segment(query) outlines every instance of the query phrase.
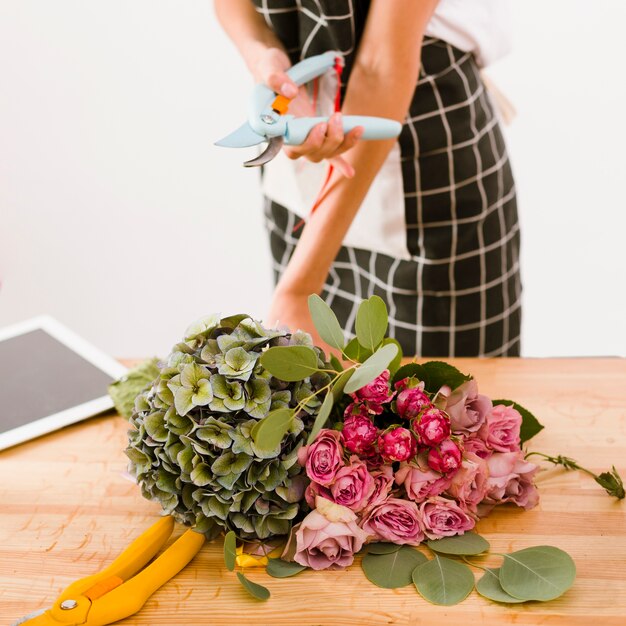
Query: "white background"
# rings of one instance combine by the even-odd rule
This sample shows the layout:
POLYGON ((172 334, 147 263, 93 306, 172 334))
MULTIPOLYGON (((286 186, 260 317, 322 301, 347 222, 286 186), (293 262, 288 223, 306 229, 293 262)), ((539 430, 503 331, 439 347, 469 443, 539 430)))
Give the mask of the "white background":
MULTIPOLYGON (((208 0, 0 0, 0 326, 47 312, 114 356, 164 355, 190 321, 208 312, 248 312, 263 318, 269 303, 272 281, 256 173, 240 166, 249 151, 231 151, 211 145, 242 122, 250 83, 244 67, 217 24, 208 0)), ((515 51, 488 72, 513 101, 520 115, 506 132, 518 184, 523 233, 524 309, 524 356, 626 354, 625 253, 626 203, 623 190, 626 136, 625 3, 619 0, 515 0, 515 51)))

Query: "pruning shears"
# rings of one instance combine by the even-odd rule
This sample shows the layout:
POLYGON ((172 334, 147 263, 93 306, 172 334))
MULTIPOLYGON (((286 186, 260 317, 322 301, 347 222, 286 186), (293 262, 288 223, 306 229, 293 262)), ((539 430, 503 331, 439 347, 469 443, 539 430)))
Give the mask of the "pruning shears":
POLYGON ((50 608, 37 611, 17 620, 12 626, 23 624, 30 626, 102 626, 118 621, 139 611, 151 595, 186 566, 197 553, 205 542, 205 535, 189 529, 149 565, 145 567, 169 539, 174 527, 174 519, 170 516, 162 518, 140 536, 103 571, 74 582, 65 589, 50 608))
MULTIPOLYGON (((297 118, 287 113, 290 100, 274 92, 264 84, 257 84, 253 90, 248 109, 248 119, 242 126, 215 144, 219 146, 238 148, 254 146, 268 141, 265 151, 257 157, 244 163, 246 167, 264 165, 273 159, 284 145, 298 145, 304 142, 312 128, 319 123, 328 121, 328 117, 303 117, 297 118)), ((401 130, 401 123, 382 117, 343 115, 343 129, 345 134, 359 125, 365 129, 362 138, 368 140, 393 138, 398 136, 401 130)), ((308 58, 291 67, 287 73, 297 86, 303 85, 320 76, 333 67, 341 55, 333 50, 323 54, 308 58)))

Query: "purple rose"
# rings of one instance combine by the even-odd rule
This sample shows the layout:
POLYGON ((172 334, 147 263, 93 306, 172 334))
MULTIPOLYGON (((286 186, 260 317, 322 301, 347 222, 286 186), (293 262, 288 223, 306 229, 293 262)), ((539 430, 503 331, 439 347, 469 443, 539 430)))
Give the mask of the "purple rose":
POLYGON ((308 446, 301 448, 298 452, 298 459, 301 465, 305 466, 308 477, 313 481, 326 486, 332 483, 339 468, 344 465, 342 458, 343 454, 343 450, 340 441, 341 436, 338 431, 326 429, 322 429, 317 436, 314 442, 308 446))
POLYGON ((485 422, 479 430, 479 434, 489 447, 498 452, 514 452, 520 449, 520 432, 522 421, 522 417, 520 413, 511 406, 497 405, 488 413, 485 422))
POLYGON ((378 446, 380 454, 385 462, 389 463, 397 461, 406 461, 415 456, 417 449, 417 443, 413 435, 407 428, 397 427, 389 431, 380 435, 378 439, 378 446))
POLYGON ((374 480, 368 471, 366 465, 356 455, 351 457, 349 464, 339 469, 335 476, 334 481, 330 487, 334 502, 355 511, 361 511, 365 506, 374 488, 374 480))
POLYGON ((390 389, 389 381, 390 375, 389 370, 385 370, 377 377, 372 381, 354 393, 352 397, 357 401, 363 402, 366 406, 369 412, 375 414, 381 414, 383 411, 383 405, 391 401, 396 393, 390 389))
POLYGON ((450 420, 445 412, 435 407, 424 409, 417 417, 412 420, 412 426, 414 431, 418 436, 420 443, 429 447, 438 445, 450 436, 450 420))
POLYGON ((364 531, 371 537, 381 541, 386 541, 399 544, 419 545, 424 539, 424 533, 420 513, 416 504, 407 500, 390 497, 368 511, 362 520, 361 525, 364 531))
MULTIPOLYGON (((367 537, 367 533, 362 530, 356 523, 356 515, 348 509, 329 502, 328 510, 322 509, 324 514, 317 509, 310 512, 301 523, 292 529, 292 533, 295 537, 295 552, 292 559, 300 564, 316 570, 345 568, 353 563, 355 553, 361 549, 367 537)), ((286 554, 289 549, 289 543, 285 550, 286 554)))
POLYGON ((476 514, 479 503, 484 499, 488 488, 487 482, 489 473, 486 461, 475 454, 466 452, 460 468, 454 475, 446 492, 453 497, 467 510, 476 514))
POLYGON ((423 382, 418 387, 408 387, 398 392, 395 405, 396 411, 402 419, 411 420, 418 416, 423 411, 433 406, 428 396, 423 390, 423 382))
POLYGON ((443 474, 450 474, 456 472, 461 465, 462 459, 461 449, 450 439, 446 439, 437 447, 431 448, 428 454, 428 466, 432 469, 443 474))
POLYGON ((388 496, 391 490, 394 481, 394 477, 392 467, 389 465, 383 465, 382 467, 371 472, 374 483, 374 488, 368 499, 365 508, 370 508, 384 501, 388 496))
POLYGON ((451 482, 452 478, 434 471, 427 467, 423 469, 414 464, 402 464, 395 474, 395 482, 400 485, 404 486, 408 498, 419 503, 430 497, 437 496, 448 488, 451 482))
POLYGON ((445 410, 450 417, 452 432, 466 434, 477 431, 482 425, 488 413, 492 407, 492 401, 486 396, 478 394, 477 384, 475 380, 471 379, 455 389, 447 400, 445 410))
POLYGON ((485 516, 495 505, 507 502, 512 502, 527 510, 533 508, 538 503, 539 497, 537 489, 533 482, 534 476, 538 469, 536 464, 524 460, 523 451, 514 452, 494 453, 487 461, 489 476, 487 480, 487 491, 485 497, 478 510, 480 516, 485 516))
POLYGON ((419 508, 424 526, 424 531, 427 537, 431 539, 438 539, 443 537, 463 534, 473 528, 475 524, 475 520, 454 501, 439 496, 427 500, 422 503, 419 508))
MULTIPOLYGON (((345 449, 356 454, 369 456, 378 437, 378 430, 367 413, 365 415, 359 414, 352 414, 345 418, 341 438, 345 449)), ((351 404, 348 409, 355 405, 351 404)))

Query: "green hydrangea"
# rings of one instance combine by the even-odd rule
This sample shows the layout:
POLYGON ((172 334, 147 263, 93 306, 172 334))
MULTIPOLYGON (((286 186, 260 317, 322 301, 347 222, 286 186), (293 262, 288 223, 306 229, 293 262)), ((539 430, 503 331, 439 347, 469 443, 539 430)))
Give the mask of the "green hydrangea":
MULTIPOLYGON (((301 332, 291 334, 276 330, 268 330, 245 314, 221 319, 217 315, 204 318, 190 326, 183 341, 175 346, 150 386, 137 396, 130 420, 129 444, 126 453, 130 460, 130 471, 136 478, 145 497, 159 502, 166 513, 212 537, 224 530, 233 530, 242 539, 252 540, 287 534, 299 513, 307 480, 297 460, 297 451, 305 441, 320 403, 315 395, 301 408, 290 431, 274 450, 257 450, 251 435, 252 427, 272 410, 283 407, 293 408, 329 382, 324 372, 294 384, 276 379, 260 365, 259 356, 269 346, 304 345, 313 346, 310 336, 301 332)), ((325 363, 325 355, 315 347, 321 368, 325 363)))

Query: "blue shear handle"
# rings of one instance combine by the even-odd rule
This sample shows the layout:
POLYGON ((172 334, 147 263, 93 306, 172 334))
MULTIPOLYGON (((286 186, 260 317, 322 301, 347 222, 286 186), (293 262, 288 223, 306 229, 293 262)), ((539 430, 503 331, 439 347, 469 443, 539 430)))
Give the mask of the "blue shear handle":
POLYGON ((334 51, 331 51, 312 57, 306 59, 293 66, 287 71, 287 75, 298 85, 302 85, 307 83, 311 80, 322 75, 328 70, 334 66, 335 60, 338 56, 341 57, 341 53, 334 51))
MULTIPOLYGON (((365 129, 361 139, 371 140, 384 139, 397 137, 401 133, 402 126, 399 122, 385 118, 366 116, 343 116, 343 129, 345 134, 357 126, 361 126, 365 129)), ((319 123, 328 121, 329 117, 307 117, 303 118, 292 118, 287 121, 287 131, 285 135, 285 143, 289 145, 298 145, 304 142, 312 128, 319 123)))

